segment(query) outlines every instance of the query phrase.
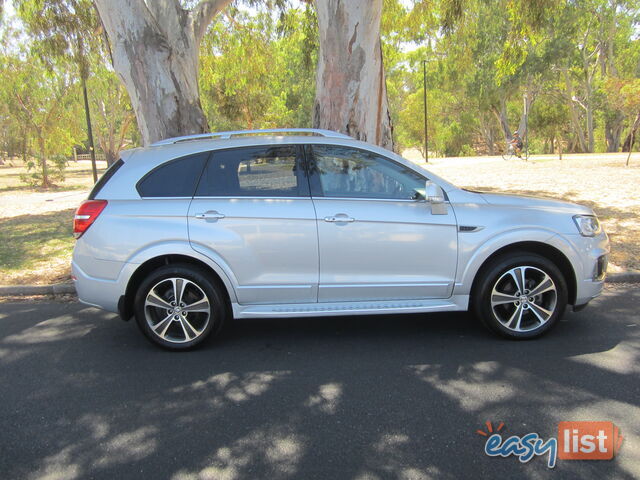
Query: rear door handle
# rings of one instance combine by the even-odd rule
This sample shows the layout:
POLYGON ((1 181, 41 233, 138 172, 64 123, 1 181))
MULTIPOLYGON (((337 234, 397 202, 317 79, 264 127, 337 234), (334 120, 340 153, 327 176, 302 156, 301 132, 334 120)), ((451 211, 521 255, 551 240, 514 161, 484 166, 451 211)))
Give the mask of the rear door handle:
POLYGON ((195 214, 195 218, 200 219, 220 219, 225 218, 225 215, 220 213, 216 211, 207 211, 207 212, 195 214))
POLYGON ((345 214, 337 214, 334 216, 328 216, 324 217, 324 221, 329 222, 340 223, 344 222, 345 223, 350 223, 355 221, 355 219, 345 214))

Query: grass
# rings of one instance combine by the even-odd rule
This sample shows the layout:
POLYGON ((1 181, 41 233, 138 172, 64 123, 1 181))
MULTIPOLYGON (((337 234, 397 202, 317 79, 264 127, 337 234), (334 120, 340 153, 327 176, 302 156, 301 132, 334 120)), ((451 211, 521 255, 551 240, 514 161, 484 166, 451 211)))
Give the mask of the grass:
POLYGON ((74 208, 35 215, 22 215, 0 219, 0 261, 2 280, 2 284, 22 284, 55 283, 67 280, 69 276, 69 267, 74 241, 72 234, 72 223, 74 208))
MULTIPOLYGON (((89 161, 70 162, 66 172, 65 181, 54 188, 46 189, 27 186, 20 181, 20 175, 27 172, 21 162, 15 161, 14 166, 6 165, 0 166, 0 284, 10 285, 29 284, 49 284, 68 280, 70 275, 70 263, 74 240, 72 234, 72 224, 74 211, 93 185, 91 165, 89 161)), ((102 173, 106 166, 103 162, 98 162, 98 174, 102 173)))
MULTIPOLYGON (((635 155, 629 168, 624 166, 625 155, 594 155, 566 156, 562 161, 549 157, 533 158, 526 162, 515 160, 507 162, 499 158, 475 158, 433 159, 428 168, 459 186, 472 189, 551 197, 585 204, 594 209, 611 239, 612 245, 610 271, 619 271, 625 269, 640 270, 640 158, 635 155)), ((75 209, 86 196, 93 183, 89 162, 71 162, 67 179, 57 188, 46 190, 22 186, 18 175, 25 170, 20 167, 0 166, 0 284, 45 284, 68 280, 69 276, 69 264, 74 243, 72 235, 72 220, 75 209)), ((406 157, 419 161, 410 151, 406 157)))

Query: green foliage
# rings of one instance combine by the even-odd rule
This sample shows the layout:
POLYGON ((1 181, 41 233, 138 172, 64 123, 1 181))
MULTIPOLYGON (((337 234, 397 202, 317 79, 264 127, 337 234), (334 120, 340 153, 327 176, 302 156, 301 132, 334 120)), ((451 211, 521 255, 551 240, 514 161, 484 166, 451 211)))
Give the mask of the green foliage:
POLYGON ((96 62, 92 74, 87 81, 87 86, 89 93, 89 99, 92 116, 93 131, 97 144, 104 154, 109 165, 116 161, 119 151, 129 145, 134 145, 138 144, 135 117, 127 92, 113 70, 105 65, 96 62))
POLYGON ((640 19, 637 1, 582 0, 577 2, 557 2, 549 0, 452 0, 400 2, 395 0, 386 0, 383 15, 383 47, 394 130, 399 147, 424 149, 422 59, 428 60, 427 81, 430 149, 443 154, 461 154, 472 150, 482 153, 502 151, 506 135, 527 125, 529 143, 539 151, 552 151, 559 143, 571 151, 581 151, 580 138, 594 137, 593 147, 600 149, 614 149, 621 132, 629 127, 640 107, 622 107, 622 98, 634 99, 634 90, 629 94, 620 94, 623 83, 640 77, 640 40, 637 31, 640 19), (525 122, 523 96, 528 97, 529 115, 525 122))
POLYGON ((51 69, 56 58, 64 58, 76 64, 81 78, 87 78, 89 74, 89 62, 88 55, 100 51, 100 41, 97 32, 99 23, 91 0, 14 0, 21 19, 25 24, 32 37, 32 51, 42 59, 51 69))
POLYGON ((23 58, 19 56, 0 56, 0 77, 4 80, 0 90, 0 101, 4 103, 15 122, 23 127, 23 135, 29 135, 23 139, 32 159, 28 165, 30 174, 24 180, 45 187, 52 186, 52 181, 61 180, 64 176, 63 172, 65 164, 60 158, 68 154, 77 141, 80 132, 78 120, 79 116, 79 107, 71 92, 78 87, 69 75, 65 75, 68 65, 46 66, 30 54, 23 58))
POLYGON ((244 10, 233 9, 228 16, 222 16, 216 20, 202 42, 200 60, 200 86, 202 106, 213 130, 309 126, 315 90, 315 66, 317 54, 317 35, 310 36, 317 29, 315 16, 311 6, 301 9, 290 9, 281 15, 276 15, 267 9, 259 10, 254 15, 244 10))
MULTIPOLYGON (((388 94, 395 139, 400 149, 417 148, 424 154, 424 101, 423 59, 427 61, 428 138, 430 153, 453 155, 500 152, 512 131, 528 126, 529 147, 537 152, 566 151, 619 149, 640 111, 640 17, 638 0, 579 0, 568 2, 542 0, 384 0, 381 35, 388 94), (523 100, 526 96, 530 112, 525 122, 523 100)), ((30 172, 42 185, 55 169, 55 159, 84 138, 79 77, 86 78, 97 140, 107 155, 136 142, 137 132, 128 96, 108 64, 108 55, 100 45, 100 25, 90 0, 16 0, 15 4, 27 35, 18 32, 10 38, 0 30, 0 42, 9 48, 2 58, 2 78, 11 78, 0 87, 0 149, 12 152, 28 151, 34 162, 30 172)), ((315 74, 318 52, 317 21, 313 2, 290 0, 246 0, 234 3, 217 16, 201 43, 199 83, 202 105, 212 130, 310 126, 315 90, 315 74)), ((183 6, 192 7, 197 0, 183 0, 183 6)))

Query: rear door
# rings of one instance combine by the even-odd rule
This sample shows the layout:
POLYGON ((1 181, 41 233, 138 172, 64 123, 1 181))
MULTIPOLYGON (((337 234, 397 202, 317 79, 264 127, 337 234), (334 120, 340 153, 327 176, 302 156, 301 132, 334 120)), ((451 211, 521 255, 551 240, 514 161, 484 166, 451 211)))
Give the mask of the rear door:
POLYGON ((317 231, 314 207, 310 198, 308 181, 302 162, 302 147, 295 145, 278 145, 236 148, 212 152, 189 209, 188 218, 190 243, 194 249, 213 258, 220 257, 230 269, 235 280, 238 300, 241 304, 279 303, 304 303, 317 301, 318 267, 317 231))

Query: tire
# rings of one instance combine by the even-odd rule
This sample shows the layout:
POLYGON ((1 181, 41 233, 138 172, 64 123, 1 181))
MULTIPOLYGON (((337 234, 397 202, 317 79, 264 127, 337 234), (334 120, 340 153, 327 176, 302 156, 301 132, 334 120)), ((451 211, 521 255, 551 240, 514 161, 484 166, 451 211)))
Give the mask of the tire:
POLYGON ((140 285, 134 298, 134 310, 137 324, 147 338, 153 343, 169 350, 187 350, 195 347, 213 334, 218 333, 229 315, 225 297, 218 287, 203 270, 188 264, 174 264, 159 268, 148 275, 140 285), (180 298, 179 302, 175 301, 176 293, 180 298))
POLYGON ((508 150, 506 152, 502 153, 502 156, 503 160, 508 161, 512 160, 514 156, 513 152, 508 150))
POLYGON ((472 306, 475 316, 491 331, 509 339, 529 339, 538 337, 549 331, 564 314, 568 299, 566 280, 556 265, 548 259, 538 254, 522 252, 515 252, 498 257, 480 272, 472 293, 472 306), (522 292, 522 275, 524 271, 525 287, 522 292))

